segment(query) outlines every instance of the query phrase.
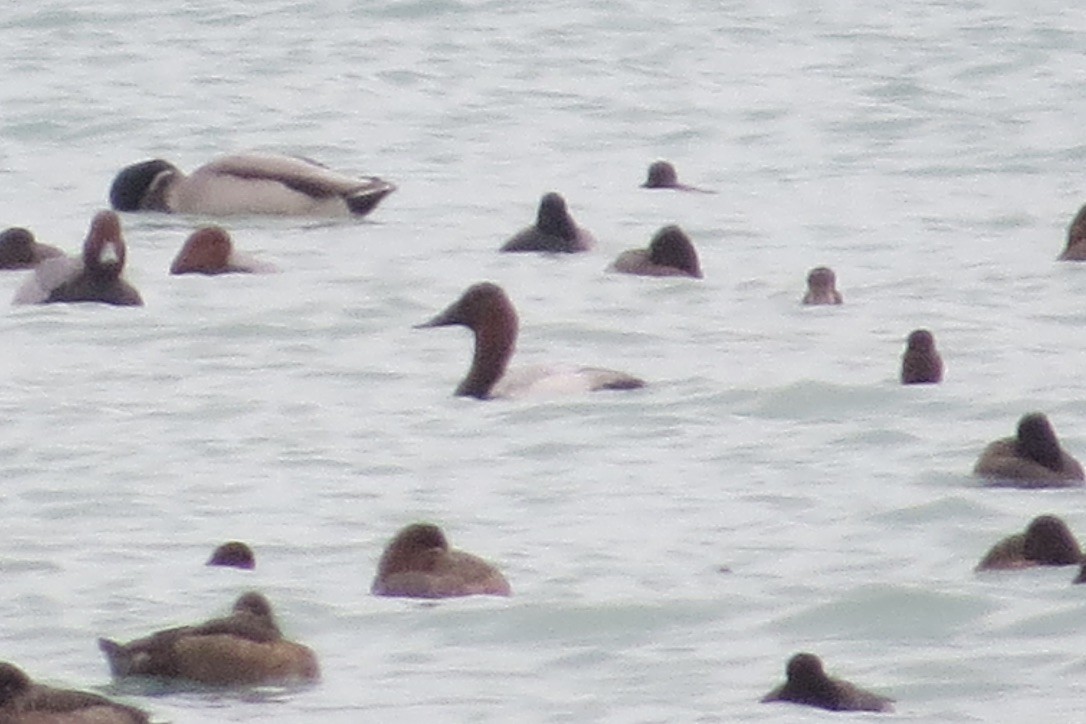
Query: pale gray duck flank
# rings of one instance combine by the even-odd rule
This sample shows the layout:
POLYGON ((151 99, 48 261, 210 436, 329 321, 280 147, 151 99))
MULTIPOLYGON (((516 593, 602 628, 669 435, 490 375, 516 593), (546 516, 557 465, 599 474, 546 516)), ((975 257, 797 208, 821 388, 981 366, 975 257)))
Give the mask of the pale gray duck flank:
POLYGON ((124 168, 114 179, 109 196, 113 208, 120 211, 153 211, 214 216, 239 215, 364 216, 397 187, 377 177, 354 178, 331 170, 311 160, 278 154, 246 153, 222 157, 200 167, 187 176, 171 163, 161 159, 140 162, 124 168))

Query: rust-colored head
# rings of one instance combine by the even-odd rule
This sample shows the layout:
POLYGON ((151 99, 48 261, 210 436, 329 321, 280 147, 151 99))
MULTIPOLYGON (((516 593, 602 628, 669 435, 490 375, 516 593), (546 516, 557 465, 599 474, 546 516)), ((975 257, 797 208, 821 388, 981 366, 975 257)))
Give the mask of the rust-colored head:
POLYGON ((93 219, 83 247, 83 259, 86 272, 93 277, 100 280, 119 279, 124 267, 126 250, 122 234, 119 216, 114 211, 104 210, 98 212, 93 219))
POLYGON ((219 226, 201 227, 190 235, 170 266, 170 274, 198 273, 211 275, 225 273, 231 270, 230 263, 233 248, 229 233, 219 226))

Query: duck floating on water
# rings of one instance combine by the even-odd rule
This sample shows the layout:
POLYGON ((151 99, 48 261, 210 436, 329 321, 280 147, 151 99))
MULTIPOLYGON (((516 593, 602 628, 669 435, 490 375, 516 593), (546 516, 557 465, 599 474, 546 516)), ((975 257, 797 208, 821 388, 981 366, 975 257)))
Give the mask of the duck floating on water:
POLYGON ((645 381, 626 373, 605 369, 589 367, 560 368, 539 366, 517 370, 507 375, 507 365, 514 350, 518 332, 518 318, 512 303, 500 286, 489 282, 474 284, 463 293, 459 299, 431 320, 416 327, 425 328, 458 325, 468 327, 475 335, 475 349, 472 364, 467 375, 457 388, 455 394, 480 399, 521 397, 534 395, 607 390, 629 390, 644 387, 645 381))
POLYGON ((393 184, 376 177, 352 177, 332 170, 311 160, 291 156, 265 153, 243 153, 219 158, 200 167, 188 176, 170 162, 157 158, 125 167, 114 179, 109 194, 111 205, 118 211, 152 211, 213 216, 246 215, 339 216, 365 216, 397 188, 393 184))

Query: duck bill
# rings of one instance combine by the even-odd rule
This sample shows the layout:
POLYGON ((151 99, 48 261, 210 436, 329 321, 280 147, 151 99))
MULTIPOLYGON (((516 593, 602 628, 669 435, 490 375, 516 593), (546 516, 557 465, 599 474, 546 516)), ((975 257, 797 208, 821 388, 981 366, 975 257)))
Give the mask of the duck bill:
POLYGON ((458 305, 454 304, 431 319, 425 322, 415 325, 416 329, 430 328, 455 325, 463 323, 458 305))

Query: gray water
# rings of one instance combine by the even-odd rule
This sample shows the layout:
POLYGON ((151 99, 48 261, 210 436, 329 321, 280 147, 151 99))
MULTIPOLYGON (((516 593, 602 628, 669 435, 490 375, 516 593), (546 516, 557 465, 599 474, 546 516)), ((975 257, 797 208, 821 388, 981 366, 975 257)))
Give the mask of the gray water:
MULTIPOLYGON (((200 218, 125 215, 129 277, 147 301, 142 310, 79 305, 11 308, 0 316, 2 409, 0 656, 50 684, 116 693, 164 721, 397 721, 652 722, 828 719, 826 712, 758 703, 796 650, 820 653, 829 671, 896 698, 900 721, 1072 720, 1086 689, 1086 590, 1067 568, 978 576, 971 571, 988 547, 1041 512, 1056 513, 1086 536, 1082 491, 985 490, 969 473, 980 450, 1031 410, 1047 412, 1070 453, 1086 457, 1086 388, 1081 370, 1086 267, 1054 262, 1085 191, 1086 12, 1060 2, 799 3, 465 2, 190 2, 172 5, 66 1, 22 5, 0 14, 0 225, 28 225, 43 241, 76 251, 118 168, 157 155, 189 170, 217 155, 250 148, 302 154, 349 173, 382 175, 400 186, 365 222, 230 219, 236 246, 278 265, 283 273, 245 278, 169 278, 168 262, 200 218), (242 590, 266 592, 286 633, 318 652, 324 680, 311 688, 162 694, 111 684, 95 637, 127 638, 223 613, 242 590), (516 362, 576 362, 625 370, 651 381, 645 391, 485 404, 451 396, 470 359, 467 331, 412 329, 484 278, 504 285, 522 316, 516 362), (516 595, 422 603, 368 595, 381 548, 400 526, 421 519, 442 524, 453 544, 497 562, 516 595), (601 240, 598 251, 563 259, 495 253, 552 189, 565 194, 574 217, 601 240), (704 281, 643 279, 605 273, 609 261, 668 223, 679 223, 699 246, 704 281), (949 368, 944 385, 905 389, 896 383, 904 337, 917 326, 932 329, 949 368), (846 304, 834 309, 799 306, 807 269, 833 265, 846 304), (673 160, 682 179, 717 195, 643 191, 638 185, 655 158, 673 160), (202 566, 219 541, 247 540, 259 559, 254 573, 202 566)), ((0 276, 0 299, 14 295, 22 274, 0 276)))

